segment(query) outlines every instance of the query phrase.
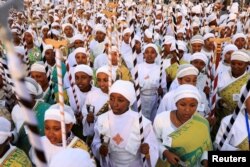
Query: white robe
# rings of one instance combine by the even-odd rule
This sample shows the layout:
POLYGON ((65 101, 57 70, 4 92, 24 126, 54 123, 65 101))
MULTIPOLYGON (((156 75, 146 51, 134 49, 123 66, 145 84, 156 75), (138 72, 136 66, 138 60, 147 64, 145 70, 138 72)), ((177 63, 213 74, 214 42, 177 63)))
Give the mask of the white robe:
MULTIPOLYGON (((235 151, 240 149, 236 147, 247 137, 248 137, 246 124, 245 117, 245 111, 241 111, 237 117, 233 126, 232 127, 228 137, 224 143, 223 147, 220 149, 223 151, 235 151)), ((218 145, 223 135, 226 131, 226 128, 232 116, 232 114, 223 118, 221 122, 219 130, 218 130, 214 144, 214 145, 218 145)), ((250 124, 250 120, 248 119, 249 124, 250 124)))
POLYGON ((89 124, 86 120, 88 112, 87 109, 87 105, 89 105, 94 106, 94 110, 95 120, 97 119, 96 115, 104 105, 109 99, 109 98, 108 94, 102 92, 101 89, 97 88, 96 90, 89 92, 87 96, 86 97, 85 103, 82 109, 83 121, 82 119, 83 129, 83 135, 86 136, 90 136, 94 135, 94 123, 89 124))
MULTIPOLYGON (((160 71, 160 66, 156 64, 149 64, 145 62, 142 63, 138 65, 138 69, 139 81, 140 87, 142 87, 142 90, 146 89, 157 88, 159 87, 160 71)), ((162 88, 166 88, 166 74, 164 68, 162 71, 162 79, 161 84, 162 88)))
MULTIPOLYGON (((168 141, 169 137, 168 136, 172 133, 178 129, 178 128, 174 126, 170 119, 170 111, 165 111, 156 116, 153 126, 155 131, 158 142, 159 148, 159 153, 160 157, 162 160, 166 160, 167 159, 163 157, 163 153, 166 149, 164 145, 163 147, 163 143, 171 147, 171 142, 168 141)), ((207 154, 209 152, 205 151, 204 151, 200 160, 200 162, 203 160, 208 159, 207 154)), ((198 161, 196 166, 201 166, 199 162, 198 161)))
MULTIPOLYGON (((107 141, 109 138, 109 146, 108 144, 109 153, 108 155, 111 163, 116 167, 131 167, 142 166, 142 162, 141 155, 139 151, 140 144, 140 138, 139 117, 138 113, 131 110, 129 110, 121 115, 115 115, 112 111, 108 111, 108 112, 99 116, 95 125, 95 136, 92 145, 92 150, 96 158, 100 159, 99 151, 100 145, 101 147, 100 135, 104 135, 107 141), (114 141, 114 137, 119 135, 122 139, 120 143, 114 141)), ((155 166, 158 159, 158 147, 156 138, 150 121, 143 116, 144 138, 144 142, 149 144, 150 148, 150 155, 151 165, 155 166)))
MULTIPOLYGON (((159 114, 165 111, 172 111, 177 109, 176 105, 174 101, 174 97, 176 92, 175 89, 165 94, 161 101, 157 111, 157 114, 159 114)), ((201 97, 201 101, 198 105, 198 107, 197 109, 200 114, 205 117, 206 116, 210 113, 209 104, 208 106, 208 101, 204 92, 203 91, 199 91, 202 98, 201 97)))
MULTIPOLYGON (((80 111, 81 111, 83 106, 85 102, 86 97, 88 93, 97 89, 96 87, 92 86, 90 91, 86 92, 81 92, 79 88, 76 85, 75 88, 77 97, 80 107, 80 111)), ((68 87, 67 92, 69 98, 69 102, 72 109, 76 112, 77 110, 77 108, 73 93, 71 88, 69 88, 68 87)))
POLYGON ((105 53, 103 53, 99 55, 95 58, 94 63, 94 69, 96 70, 101 67, 107 65, 108 65, 108 55, 105 53))
POLYGON ((89 47, 92 54, 93 54, 93 55, 95 59, 98 55, 102 54, 105 48, 105 43, 106 43, 104 39, 104 41, 100 43, 94 39, 90 42, 90 43, 89 47))
POLYGON ((133 67, 133 58, 134 60, 133 56, 132 49, 130 45, 125 43, 126 42, 122 41, 121 48, 120 47, 122 57, 124 60, 129 70, 131 70, 133 67))

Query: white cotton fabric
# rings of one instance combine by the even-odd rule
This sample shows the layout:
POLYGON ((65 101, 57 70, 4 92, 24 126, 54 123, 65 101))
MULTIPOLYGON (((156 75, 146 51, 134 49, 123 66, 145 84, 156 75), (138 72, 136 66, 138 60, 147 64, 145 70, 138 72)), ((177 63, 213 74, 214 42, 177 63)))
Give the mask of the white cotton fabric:
POLYGON ((11 136, 11 124, 6 118, 2 117, 0 117, 0 144, 3 144, 6 140, 7 138, 11 136))
POLYGON ((177 73, 176 77, 179 78, 181 78, 188 75, 195 75, 197 76, 199 72, 198 69, 193 66, 194 65, 188 64, 182 64, 184 65, 180 65, 178 70, 177 73))
POLYGON ((201 99, 201 97, 199 92, 197 88, 193 86, 188 84, 183 84, 185 85, 181 85, 176 89, 176 93, 174 97, 174 102, 177 103, 180 99, 187 98, 193 98, 197 100, 198 102, 199 103, 201 99))
POLYGON ((77 65, 74 70, 74 74, 76 74, 78 72, 83 72, 90 76, 93 76, 93 70, 87 65, 77 65))
POLYGON ((81 149, 77 148, 68 148, 61 151, 53 157, 49 166, 52 167, 73 167, 83 167, 81 166, 88 167, 95 167, 95 164, 93 159, 91 159, 89 153, 81 149))
POLYGON ((130 81, 117 80, 111 87, 110 90, 109 95, 113 93, 118 93, 125 97, 130 103, 130 106, 132 106, 136 99, 136 96, 134 86, 130 81))

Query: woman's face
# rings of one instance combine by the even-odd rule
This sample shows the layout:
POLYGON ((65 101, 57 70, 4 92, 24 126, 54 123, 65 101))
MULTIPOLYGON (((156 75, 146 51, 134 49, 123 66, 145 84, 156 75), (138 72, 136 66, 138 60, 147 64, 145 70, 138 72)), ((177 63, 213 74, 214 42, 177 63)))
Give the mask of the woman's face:
POLYGON ((49 49, 45 51, 45 58, 48 64, 52 66, 54 65, 56 61, 55 58, 55 51, 54 53, 53 49, 49 49))
POLYGON ((112 110, 115 115, 120 115, 126 112, 129 108, 130 102, 122 95, 118 93, 111 93, 110 96, 110 103, 109 101, 112 110))
POLYGON ((180 99, 176 104, 177 108, 177 114, 179 118, 182 122, 185 122, 189 120, 195 112, 197 109, 198 105, 198 101, 194 98, 184 98, 180 99))
POLYGON ((196 86, 197 80, 197 76, 195 75, 188 75, 181 78, 178 78, 178 81, 180 85, 187 84, 191 85, 196 86))
POLYGON ((85 64, 86 65, 88 61, 87 58, 86 54, 82 53, 76 53, 75 58, 78 65, 83 64, 85 64))
POLYGON ((194 43, 190 46, 192 46, 192 49, 193 53, 200 52, 202 48, 202 44, 200 43, 194 43))
POLYGON ((31 72, 31 76, 35 81, 36 79, 36 81, 43 89, 44 91, 48 86, 48 79, 45 73, 41 72, 33 71, 31 72))
POLYGON ((76 72, 75 75, 75 80, 76 84, 80 90, 80 91, 85 92, 88 90, 90 89, 88 88, 92 85, 91 84, 92 77, 87 74, 83 72, 76 72))
POLYGON ((234 44, 236 45, 238 49, 243 49, 246 44, 246 40, 243 38, 240 38, 236 39, 236 40, 234 44))
MULTIPOLYGON (((52 144, 57 144, 62 143, 62 139, 61 124, 59 121, 53 120, 46 120, 44 125, 45 129, 45 135, 49 140, 52 144)), ((69 133, 71 131, 72 125, 73 124, 67 124, 66 127, 66 133, 69 133)))
POLYGON ((102 91, 102 92, 107 93, 108 93, 109 83, 108 85, 109 81, 109 77, 108 79, 109 76, 105 73, 100 72, 100 73, 97 74, 97 84, 102 91))
POLYGON ((200 72, 204 69, 205 65, 206 65, 204 61, 199 59, 195 59, 197 60, 194 60, 190 63, 195 66, 199 71, 200 72))
POLYGON ((149 47, 145 50, 144 55, 144 57, 146 61, 146 63, 151 64, 153 64, 155 61, 156 56, 157 58, 157 54, 154 48, 153 47, 149 47))
POLYGON ((238 77, 244 74, 247 68, 248 64, 248 63, 242 61, 236 60, 232 60, 231 63, 231 67, 232 73, 234 77, 238 77))
POLYGON ((80 40, 75 40, 74 42, 74 46, 75 48, 84 47, 84 41, 80 40))

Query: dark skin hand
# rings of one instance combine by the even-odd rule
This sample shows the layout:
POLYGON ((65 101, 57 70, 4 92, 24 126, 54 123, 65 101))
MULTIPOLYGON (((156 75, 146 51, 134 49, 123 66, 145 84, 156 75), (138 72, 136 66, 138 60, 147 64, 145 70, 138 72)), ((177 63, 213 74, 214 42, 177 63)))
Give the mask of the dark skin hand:
POLYGON ((146 143, 142 143, 144 144, 141 144, 140 148, 140 152, 145 155, 149 154, 149 148, 150 148, 148 144, 146 143))
POLYGON ((90 125, 90 123, 94 123, 94 114, 91 112, 90 111, 87 115, 87 121, 90 125))
POLYGON ((108 153, 108 146, 106 144, 102 144, 99 149, 99 152, 102 157, 106 157, 108 153))
POLYGON ((79 124, 83 123, 82 122, 83 117, 81 112, 77 113, 75 115, 78 125, 79 124))
POLYGON ((209 97, 210 89, 207 85, 205 88, 204 86, 204 90, 203 90, 207 97, 209 97))
POLYGON ((177 166, 178 164, 178 162, 180 159, 178 156, 171 152, 167 150, 166 149, 163 153, 163 156, 168 159, 166 160, 171 164, 177 166))

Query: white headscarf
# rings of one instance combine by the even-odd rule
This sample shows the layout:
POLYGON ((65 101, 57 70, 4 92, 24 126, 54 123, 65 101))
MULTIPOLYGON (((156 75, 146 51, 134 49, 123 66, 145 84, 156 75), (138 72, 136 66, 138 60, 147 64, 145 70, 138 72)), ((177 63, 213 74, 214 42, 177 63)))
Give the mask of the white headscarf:
POLYGON ((110 90, 109 95, 113 93, 118 93, 125 97, 130 103, 130 106, 132 106, 136 99, 136 96, 134 86, 130 81, 117 80, 111 87, 110 90))
POLYGON ((28 90, 29 94, 35 95, 35 98, 38 99, 42 98, 43 96, 43 91, 40 85, 33 79, 29 77, 26 77, 25 80, 25 84, 28 90))
POLYGON ((232 52, 234 53, 231 55, 231 62, 233 60, 237 60, 245 62, 249 62, 250 61, 250 57, 248 53, 241 51, 237 50, 239 51, 232 52))
POLYGON ((176 92, 174 98, 174 102, 177 103, 180 99, 187 98, 195 98, 198 102, 199 103, 201 99, 201 96, 198 90, 195 86, 188 84, 182 84, 184 85, 180 85, 176 90, 176 92))
POLYGON ((88 167, 94 167, 96 166, 94 160, 90 158, 90 157, 89 153, 81 149, 77 148, 67 148, 61 151, 53 157, 50 164, 48 165, 51 167, 88 167))
POLYGON ((74 74, 78 72, 83 72, 90 76, 93 76, 93 70, 87 65, 80 64, 82 65, 77 65, 74 70, 74 74))
POLYGON ((11 136, 11 125, 10 121, 9 121, 5 118, 4 117, 0 117, 0 144, 3 144, 7 139, 7 138, 11 136))
POLYGON ((199 72, 197 68, 190 64, 184 64, 180 65, 178 70, 177 73, 176 78, 181 78, 188 75, 195 75, 197 76, 199 72))

